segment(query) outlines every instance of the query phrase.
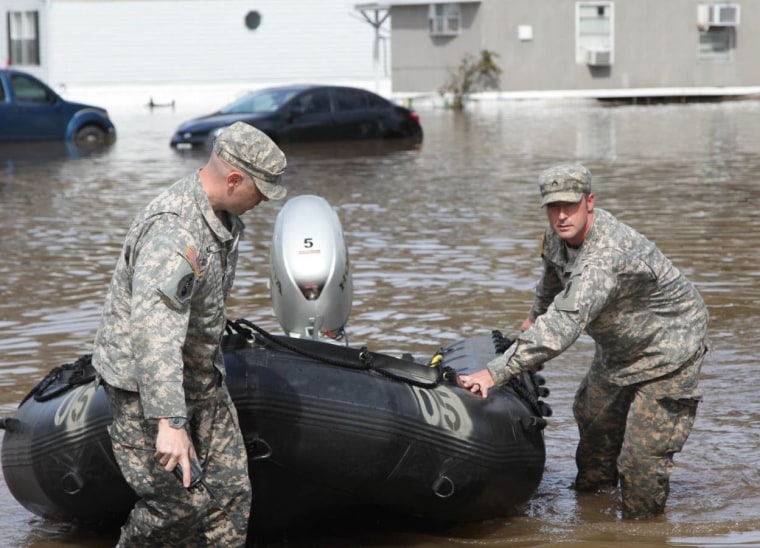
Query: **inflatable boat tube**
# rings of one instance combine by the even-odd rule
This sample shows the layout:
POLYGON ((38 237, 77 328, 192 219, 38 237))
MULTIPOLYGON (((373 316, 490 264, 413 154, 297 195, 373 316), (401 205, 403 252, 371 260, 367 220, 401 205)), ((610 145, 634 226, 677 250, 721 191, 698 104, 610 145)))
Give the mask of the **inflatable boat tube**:
MULTIPOLYGON (((541 480, 545 462, 543 431, 550 409, 540 398, 548 393, 536 375, 526 373, 483 399, 456 385, 456 374, 480 370, 504 343, 500 334, 466 339, 441 349, 426 363, 323 342, 271 335, 242 319, 231 323, 224 344, 227 381, 244 435, 254 493, 250 526, 257 531, 286 527, 316 516, 334 516, 345 510, 368 506, 417 519, 448 523, 473 521, 508 515, 531 497, 541 480)), ((42 517, 85 525, 121 524, 136 500, 114 461, 107 429, 111 416, 103 389, 97 386, 88 355, 75 362, 55 368, 28 394, 13 417, 0 420, 5 431, 2 447, 2 470, 10 492, 26 509, 42 517)))

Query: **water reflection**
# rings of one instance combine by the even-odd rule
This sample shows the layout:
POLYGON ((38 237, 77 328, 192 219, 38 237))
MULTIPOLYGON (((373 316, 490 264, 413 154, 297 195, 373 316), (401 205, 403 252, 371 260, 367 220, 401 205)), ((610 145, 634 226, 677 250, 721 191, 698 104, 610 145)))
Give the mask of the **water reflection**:
MULTIPOLYGON (((568 488, 575 474, 573 456, 577 435, 571 412, 572 396, 594 350, 586 337, 546 367, 554 414, 547 429, 548 466, 539 490, 520 516, 428 534, 376 517, 349 532, 323 532, 303 545, 344 546, 447 546, 451 545, 544 546, 557 542, 587 547, 615 544, 699 546, 757 543, 760 482, 758 381, 753 373, 760 352, 758 254, 754 236, 758 218, 754 177, 760 167, 760 104, 753 102, 683 105, 602 107, 592 102, 525 101, 479 104, 466 113, 419 109, 425 133, 423 143, 337 144, 287 146, 289 195, 316 194, 327 198, 341 218, 354 270, 354 308, 347 328, 352 345, 366 344, 373 350, 429 356, 443 343, 496 328, 514 332, 527 312, 539 267, 538 241, 545 222, 534 181, 539 172, 553 163, 581 160, 594 172, 597 203, 650 237, 696 283, 709 306, 714 350, 704 369, 705 398, 692 436, 676 462, 667 516, 643 523, 619 521, 612 496, 578 496, 568 488)), ((176 152, 167 143, 178 122, 196 114, 178 104, 176 110, 109 110, 119 129, 119 141, 96 154, 75 156, 59 148, 0 148, 0 255, 0 406, 8 415, 46 370, 89 350, 114 262, 133 214, 162 188, 205 163, 207 152, 176 152)), ((268 249, 278 205, 269 202, 245 217, 247 228, 235 290, 229 304, 230 316, 250 318, 269 330, 278 331, 267 295, 268 249)), ((59 540, 92 548, 112 541, 32 518, 1 486, 0 536, 12 545, 53 545, 59 540)))
POLYGON ((29 165, 37 165, 80 158, 90 158, 107 153, 109 146, 96 145, 71 141, 44 141, 42 142, 34 142, 14 143, 0 142, 0 170, 8 176, 13 176, 20 166, 29 165))

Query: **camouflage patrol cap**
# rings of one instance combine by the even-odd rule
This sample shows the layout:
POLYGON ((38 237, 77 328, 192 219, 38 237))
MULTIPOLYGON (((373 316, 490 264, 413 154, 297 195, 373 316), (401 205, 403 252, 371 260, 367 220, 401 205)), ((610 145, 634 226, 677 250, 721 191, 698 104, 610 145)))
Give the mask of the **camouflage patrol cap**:
POLYGON ((287 164, 285 155, 267 135, 250 125, 243 122, 236 122, 224 130, 214 141, 213 150, 221 158, 228 163, 242 170, 250 176, 263 195, 272 200, 280 200, 286 196, 287 191, 281 183, 281 178, 287 164))
POLYGON ((542 197, 542 206, 556 202, 578 203, 583 195, 591 192, 591 172, 582 165, 563 164, 547 169, 540 174, 538 181, 542 197))

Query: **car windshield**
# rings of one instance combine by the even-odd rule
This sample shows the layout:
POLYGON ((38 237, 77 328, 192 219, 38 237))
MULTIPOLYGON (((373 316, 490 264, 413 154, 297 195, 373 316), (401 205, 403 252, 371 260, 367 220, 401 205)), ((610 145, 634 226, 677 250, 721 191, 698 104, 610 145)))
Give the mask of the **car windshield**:
POLYGON ((272 112, 278 109, 299 91, 295 89, 262 90, 250 93, 228 105, 220 109, 220 114, 253 113, 265 113, 272 112))

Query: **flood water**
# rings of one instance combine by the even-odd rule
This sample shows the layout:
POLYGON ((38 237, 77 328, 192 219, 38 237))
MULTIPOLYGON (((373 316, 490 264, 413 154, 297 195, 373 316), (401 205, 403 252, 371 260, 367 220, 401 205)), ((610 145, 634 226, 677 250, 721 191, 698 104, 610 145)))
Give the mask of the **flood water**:
MULTIPOLYGON (((760 147, 760 103, 751 101, 713 104, 608 107, 585 101, 505 101, 480 104, 461 114, 420 105, 425 138, 419 149, 390 145, 288 147, 290 196, 313 193, 324 197, 337 209, 349 247, 354 277, 354 307, 347 329, 352 345, 366 344, 375 351, 430 357, 440 345, 497 328, 513 334, 528 311, 539 270, 538 245, 545 221, 535 180, 541 170, 555 163, 580 160, 592 170, 597 203, 650 237, 698 287, 710 309, 713 350, 703 369, 704 398, 692 435, 677 459, 666 516, 641 522, 621 521, 613 495, 578 495, 569 487, 575 476, 574 454, 577 434, 571 411, 573 394, 593 354, 590 339, 582 337, 568 352, 549 363, 544 371, 554 412, 546 429, 547 463, 543 480, 533 499, 514 517, 426 532, 376 517, 363 526, 311 533, 306 539, 274 541, 274 546, 539 547, 556 543, 579 548, 618 546, 760 546, 760 380, 756 368, 760 347, 760 255, 758 251, 760 147)), ((79 154, 62 146, 0 146, 0 416, 11 416, 22 398, 50 368, 89 352, 113 266, 133 214, 163 188, 204 163, 206 153, 177 153, 167 146, 177 123, 200 112, 182 106, 151 111, 137 104, 110 109, 120 135, 112 148, 92 154, 79 154)), ((228 316, 246 318, 277 332, 267 290, 268 252, 278 203, 266 203, 244 216, 248 227, 228 316)), ((89 548, 115 545, 116 538, 37 518, 18 504, 0 479, 0 543, 7 546, 49 547, 62 545, 89 548)))

